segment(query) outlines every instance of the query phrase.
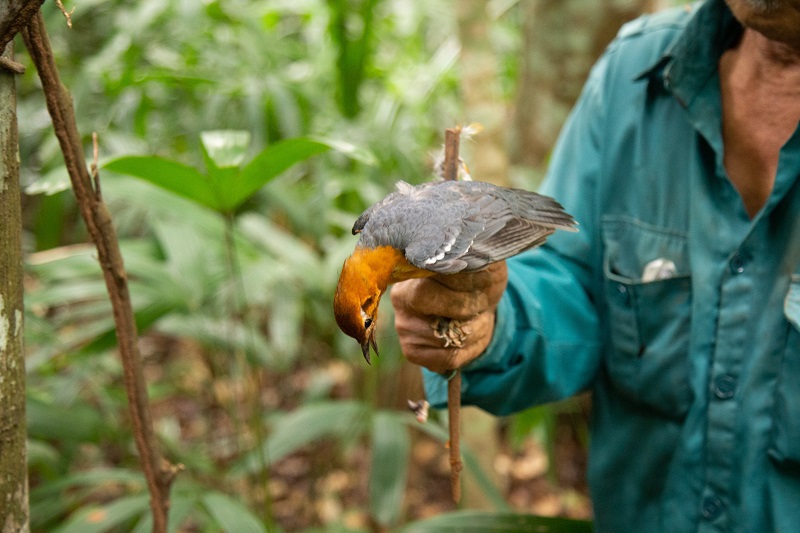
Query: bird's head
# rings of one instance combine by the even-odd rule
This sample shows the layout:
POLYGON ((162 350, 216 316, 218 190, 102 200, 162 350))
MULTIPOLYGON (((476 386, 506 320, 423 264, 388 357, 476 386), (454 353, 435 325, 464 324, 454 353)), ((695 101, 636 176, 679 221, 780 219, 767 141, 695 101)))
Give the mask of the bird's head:
POLYGON ((375 337, 375 332, 377 321, 378 305, 385 288, 381 289, 371 271, 354 257, 350 257, 344 264, 334 298, 334 312, 337 323, 342 331, 357 340, 361 346, 365 360, 370 364, 370 346, 378 356, 378 349, 375 337))

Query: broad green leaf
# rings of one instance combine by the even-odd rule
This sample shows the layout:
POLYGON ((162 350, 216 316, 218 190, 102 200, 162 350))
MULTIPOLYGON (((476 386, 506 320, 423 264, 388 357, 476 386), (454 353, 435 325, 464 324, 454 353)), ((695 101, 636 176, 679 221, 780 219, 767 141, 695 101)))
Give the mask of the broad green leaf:
POLYGON ((28 397, 26 405, 26 413, 28 425, 28 432, 31 437, 64 441, 82 442, 86 441, 97 442, 105 426, 102 416, 96 409, 86 404, 80 404, 68 406, 50 404, 35 398, 28 397))
POLYGON ((31 469, 41 469, 50 472, 54 472, 61 456, 60 452, 55 447, 44 441, 33 439, 28 439, 27 444, 27 455, 28 467, 31 469))
POLYGON ((107 290, 104 281, 100 279, 73 278, 56 285, 52 285, 46 290, 41 290, 29 293, 26 297, 28 305, 50 306, 74 305, 79 303, 107 299, 107 290))
POLYGON ((498 511, 509 511, 511 508, 506 500, 495 484, 482 468, 478 459, 472 451, 462 443, 461 451, 466 472, 473 477, 476 483, 481 489, 484 494, 498 511))
POLYGON ((275 361, 270 352, 269 345, 263 333, 251 326, 231 318, 211 316, 198 312, 187 314, 171 314, 163 318, 158 327, 158 331, 177 337, 188 338, 207 346, 225 350, 229 349, 240 350, 253 356, 268 366, 273 366, 281 361, 275 361))
POLYGON ((351 435, 361 433, 364 429, 370 409, 358 401, 337 401, 306 405, 284 415, 279 419, 261 450, 256 450, 248 454, 232 469, 233 473, 254 473, 292 453, 315 440, 328 436, 351 435), (262 465, 262 456, 267 465, 262 465))
POLYGON ((369 483, 369 502, 371 515, 380 524, 386 527, 396 524, 401 515, 403 500, 408 474, 408 463, 411 444, 408 432, 399 416, 390 412, 380 412, 373 417, 372 434, 372 453, 369 483))
MULTIPOLYGON (((142 333, 146 331, 158 320, 176 310, 176 307, 169 302, 157 302, 136 310, 135 309, 134 316, 137 332, 142 333)), ((103 331, 97 334, 91 342, 81 348, 81 352, 87 354, 97 353, 113 348, 117 343, 116 329, 113 322, 103 324, 103 331)))
POLYGON ((437 533, 448 532, 481 533, 489 531, 496 532, 506 531, 510 532, 529 531, 540 533, 592 533, 592 523, 588 521, 559 518, 541 517, 532 515, 505 513, 491 513, 472 511, 465 511, 446 514, 409 524, 402 529, 402 533, 437 533))
MULTIPOLYGON (((263 216, 247 213, 239 217, 237 227, 247 239, 257 244, 261 253, 265 252, 282 263, 291 265, 292 270, 300 275, 319 274, 321 267, 317 252, 305 241, 287 231, 263 216)), ((352 251, 352 241, 347 243, 349 249, 348 256, 352 251)))
POLYGON ((351 159, 358 161, 369 166, 377 166, 379 160, 371 151, 343 140, 335 139, 319 136, 310 136, 309 139, 319 142, 328 146, 332 149, 346 156, 351 159))
POLYGON ((161 291, 168 290, 174 294, 170 299, 182 300, 190 308, 196 306, 222 281, 223 277, 231 275, 223 272, 225 263, 222 259, 224 241, 222 235, 216 236, 193 224, 179 224, 165 220, 154 220, 151 224, 154 234, 165 257, 166 262, 157 264, 157 271, 163 279, 165 272, 169 274, 166 278, 168 285, 153 278, 145 280, 148 284, 157 287, 161 291))
POLYGON ((51 170, 28 185, 25 189, 26 195, 35 195, 39 194, 52 195, 71 188, 71 182, 66 167, 62 165, 51 170))
POLYGON ((116 483, 145 488, 145 481, 142 474, 132 471, 119 468, 99 468, 93 470, 78 472, 62 476, 60 479, 49 482, 31 490, 30 496, 32 500, 49 497, 63 489, 84 486, 97 486, 110 483, 116 483))
POLYGON ((203 505, 224 533, 266 533, 266 529, 259 520, 242 504, 238 501, 224 494, 217 492, 211 492, 202 498, 203 505))
POLYGON ((26 269, 30 270, 39 278, 46 282, 71 281, 77 277, 86 276, 97 278, 101 277, 101 270, 96 257, 96 249, 92 244, 65 246, 32 254, 26 257, 26 269))
POLYGON ((253 195, 256 191, 292 166, 313 156, 331 150, 329 145, 319 141, 302 137, 280 141, 267 147, 258 154, 243 168, 238 181, 225 191, 224 210, 233 210, 253 195))
MULTIPOLYGON (((140 491, 145 490, 146 484, 142 474, 131 471, 119 469, 104 469, 99 469, 63 475, 55 480, 50 480, 35 488, 30 492, 31 510, 31 524, 34 529, 50 531, 46 526, 50 521, 67 514, 68 510, 74 510, 82 503, 86 503, 86 498, 99 487, 106 486, 110 484, 125 485, 128 489, 140 491)), ((103 512, 96 517, 104 516, 103 512)), ((74 518, 79 519, 77 513, 74 518)))
POLYGON ((200 137, 204 154, 213 164, 217 168, 237 167, 241 165, 246 155, 250 142, 250 133, 247 131, 235 130, 215 130, 201 132, 200 137))
POLYGON ((268 319, 269 335, 274 349, 282 358, 291 360, 298 354, 303 335, 303 316, 304 310, 302 296, 294 287, 278 286, 273 291, 273 300, 271 306, 271 312, 268 319))
MULTIPOLYGON (((168 518, 168 533, 177 533, 186 518, 195 514, 196 509, 198 502, 196 497, 184 497, 179 495, 173 494, 170 499, 170 504, 168 518)), ((152 514, 148 513, 138 523, 131 533, 150 533, 152 530, 152 514)))
POLYGON ((195 169, 177 162, 156 156, 125 156, 113 160, 105 164, 104 168, 118 173, 130 175, 147 181, 178 195, 215 210, 220 211, 219 191, 214 190, 207 177, 195 169))
POLYGON ((35 499, 31 496, 30 507, 30 525, 32 531, 49 531, 51 526, 55 523, 61 523, 69 510, 77 508, 80 504, 82 495, 75 493, 69 493, 67 494, 60 494, 56 497, 52 497, 44 499, 35 499))
POLYGON ((107 505, 101 506, 91 506, 83 508, 71 517, 64 526, 56 529, 53 533, 104 533, 130 519, 147 511, 149 507, 149 494, 122 497, 107 505))

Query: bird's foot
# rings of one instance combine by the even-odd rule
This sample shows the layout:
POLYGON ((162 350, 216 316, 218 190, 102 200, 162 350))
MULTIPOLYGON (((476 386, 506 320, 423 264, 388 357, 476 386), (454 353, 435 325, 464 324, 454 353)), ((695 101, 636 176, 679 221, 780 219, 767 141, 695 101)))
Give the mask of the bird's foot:
POLYGON ((468 330, 464 327, 460 321, 443 317, 435 317, 431 324, 434 336, 439 339, 443 340, 445 349, 451 346, 461 348, 468 335, 468 330))

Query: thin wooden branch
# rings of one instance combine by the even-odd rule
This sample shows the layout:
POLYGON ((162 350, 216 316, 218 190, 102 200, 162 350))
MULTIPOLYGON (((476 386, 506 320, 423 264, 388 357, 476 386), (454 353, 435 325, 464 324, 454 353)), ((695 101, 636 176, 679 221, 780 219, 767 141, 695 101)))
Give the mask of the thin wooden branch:
POLYGON ((75 10, 75 6, 68 12, 65 7, 61 0, 55 0, 58 7, 65 19, 67 23, 68 28, 71 29, 72 27, 72 19, 71 17, 75 10))
MULTIPOLYGON (((182 465, 171 465, 161 456, 153 428, 138 344, 138 338, 124 266, 113 222, 87 167, 70 95, 61 83, 46 31, 42 15, 40 11, 23 31, 25 43, 41 80, 46 102, 63 155, 82 217, 97 248, 98 256, 112 305, 119 350, 123 366, 125 384, 133 430, 140 461, 149 488, 154 532, 166 532, 169 503, 169 489, 176 474, 182 469, 182 465)), ((94 167, 95 183, 99 183, 94 167)))
POLYGON ((444 180, 454 181, 458 179, 459 158, 461 127, 455 128, 449 128, 445 130, 445 142, 444 147, 445 151, 443 167, 444 180))
MULTIPOLYGON (((461 490, 460 473, 463 468, 460 450, 460 417, 461 395, 461 384, 462 378, 460 369, 456 369, 454 375, 448 380, 448 408, 449 430, 449 445, 451 472, 451 491, 453 502, 459 503, 461 496, 461 490)), ((444 180, 457 180, 459 165, 459 151, 461 127, 445 129, 445 145, 444 180)))
POLYGON ((14 37, 14 36, 25 28, 44 2, 44 0, 11 0, 0 3, 0 50, 4 50, 6 46, 14 37))
POLYGON ((2 56, 0 59, 0 67, 16 74, 25 74, 25 67, 23 64, 19 63, 8 57, 2 56))

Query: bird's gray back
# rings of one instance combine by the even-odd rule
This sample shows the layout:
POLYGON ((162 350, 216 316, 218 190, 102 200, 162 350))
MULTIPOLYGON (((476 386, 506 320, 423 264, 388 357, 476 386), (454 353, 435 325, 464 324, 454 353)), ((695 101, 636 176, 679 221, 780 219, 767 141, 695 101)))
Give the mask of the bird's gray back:
POLYGON ((573 230, 574 221, 553 199, 528 191, 504 188, 487 183, 449 181, 428 183, 414 187, 401 182, 398 186, 398 190, 363 213, 354 226, 354 232, 361 232, 360 245, 371 248, 388 245, 403 251, 410 263, 418 267, 443 273, 476 270, 539 244, 557 228, 573 230))

